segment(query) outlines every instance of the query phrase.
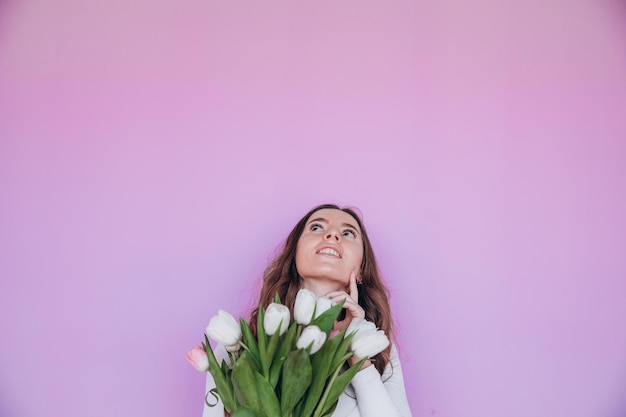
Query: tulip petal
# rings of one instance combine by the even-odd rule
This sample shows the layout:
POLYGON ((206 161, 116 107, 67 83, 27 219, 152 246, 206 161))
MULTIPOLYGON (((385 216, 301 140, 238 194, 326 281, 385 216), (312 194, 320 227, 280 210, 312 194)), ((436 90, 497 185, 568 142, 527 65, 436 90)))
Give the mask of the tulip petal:
POLYGON ((351 344, 352 352, 353 350, 355 356, 359 358, 363 358, 367 357, 370 358, 381 352, 389 346, 389 340, 382 329, 377 331, 371 331, 356 335, 351 344))
POLYGON ((294 318, 297 323, 304 325, 308 325, 311 321, 316 305, 317 297, 312 291, 302 288, 297 293, 294 305, 294 318))
POLYGON ((332 307, 333 303, 329 298, 325 297, 318 297, 316 300, 316 305, 315 309, 314 318, 318 317, 327 310, 332 307))
POLYGON ((305 328, 296 343, 296 347, 300 349, 310 349, 310 353, 313 354, 317 352, 323 345, 326 339, 326 333, 322 332, 316 325, 310 325, 305 328))
POLYGON ((213 339, 227 347, 237 345, 241 338, 241 330, 236 320, 227 312, 223 310, 219 310, 218 315, 211 318, 210 322, 206 329, 206 334, 210 336, 213 339))

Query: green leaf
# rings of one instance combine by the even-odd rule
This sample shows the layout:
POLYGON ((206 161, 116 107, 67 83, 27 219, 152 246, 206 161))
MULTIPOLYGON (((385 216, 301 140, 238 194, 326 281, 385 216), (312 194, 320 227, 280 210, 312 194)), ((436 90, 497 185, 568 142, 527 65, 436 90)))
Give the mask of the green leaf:
POLYGON ((205 341, 202 345, 209 359, 209 371, 213 377, 219 395, 226 410, 230 412, 234 410, 237 405, 231 380, 227 378, 227 374, 218 363, 207 337, 205 336, 205 341))
POLYGON ((248 408, 244 406, 245 407, 241 407, 234 413, 230 415, 233 417, 263 417, 265 416, 260 416, 256 414, 251 410, 248 408))
POLYGON ((278 293, 277 291, 274 298, 274 302, 278 304, 282 304, 278 293))
POLYGON ((328 336, 334 325, 334 323, 343 307, 345 300, 333 306, 316 318, 312 320, 311 325, 315 325, 319 327, 328 336))
POLYGON ((289 415, 295 406, 302 397, 310 384, 312 375, 312 370, 309 355, 304 349, 298 349, 289 353, 284 363, 282 373, 281 412, 283 416, 289 415))
POLYGON ((242 345, 249 355, 249 357, 260 371, 262 364, 261 363, 259 351, 256 339, 252 333, 248 323, 242 318, 240 318, 240 325, 242 332, 242 345))
MULTIPOLYGON (((278 347, 278 344, 281 338, 278 331, 271 336, 270 336, 266 354, 267 354, 267 370, 264 369, 264 376, 269 378, 269 370, 274 358, 276 351, 278 347)), ((282 325, 282 321, 281 323, 280 325, 282 325)))
POLYGON ((343 341, 344 331, 327 341, 318 352, 312 355, 312 381, 308 390, 304 407, 301 413, 299 413, 300 417, 306 417, 311 415, 315 409, 322 395, 327 380, 334 370, 334 368, 331 368, 332 360, 338 347, 343 341))
POLYGON ((349 348, 352 340, 356 333, 352 333, 346 336, 345 337, 345 332, 347 329, 342 332, 344 336, 343 339, 339 345, 332 360, 331 369, 336 369, 342 365, 347 359, 353 355, 350 351, 348 358, 345 357, 348 353, 349 348))
MULTIPOLYGON (((320 403, 323 407, 320 415, 326 415, 331 408, 336 407, 336 403, 345 389, 349 384, 356 373, 360 370, 362 365, 367 358, 362 359, 343 373, 335 378, 340 368, 337 371, 331 380, 331 382, 327 387, 321 402, 320 403)), ((316 414, 317 416, 317 409, 316 414)))
POLYGON ((261 403, 262 401, 257 390, 255 379, 255 372, 246 352, 243 352, 233 366, 232 378, 236 396, 241 404, 248 407, 256 414, 261 414, 260 411, 262 407, 261 403))
POLYGON ((337 406, 338 402, 339 401, 336 401, 329 410, 325 412, 322 416, 323 417, 331 417, 333 414, 337 406))
POLYGON ((262 410, 265 416, 269 417, 274 416, 280 416, 280 405, 274 389, 269 382, 265 379, 259 374, 255 372, 255 379, 257 390, 261 399, 262 410))
POLYGON ((294 341, 296 333, 297 324, 294 320, 290 326, 286 334, 281 337, 277 352, 272 363, 270 370, 270 382, 274 389, 277 385, 281 372, 283 364, 288 354, 293 348, 295 341, 294 341))
POLYGON ((257 318, 257 336, 259 352, 260 362, 261 364, 260 371, 262 371, 263 375, 269 375, 269 370, 270 362, 268 358, 267 351, 267 338, 264 327, 264 322, 265 310, 260 304, 259 306, 257 318))

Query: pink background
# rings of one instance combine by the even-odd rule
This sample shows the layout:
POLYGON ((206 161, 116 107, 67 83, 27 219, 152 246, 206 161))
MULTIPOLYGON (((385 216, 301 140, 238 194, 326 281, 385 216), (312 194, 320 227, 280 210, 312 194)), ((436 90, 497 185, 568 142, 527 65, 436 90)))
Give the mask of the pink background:
POLYGON ((446 0, 431 2, 385 1, 146 1, 0 1, 0 415, 9 417, 200 416, 205 379, 184 362, 185 351, 199 342, 210 317, 220 308, 247 315, 265 263, 296 221, 313 205, 328 201, 360 207, 391 291, 410 404, 417 417, 620 417, 626 414, 626 6, 623 1, 550 0, 518 2, 446 0))

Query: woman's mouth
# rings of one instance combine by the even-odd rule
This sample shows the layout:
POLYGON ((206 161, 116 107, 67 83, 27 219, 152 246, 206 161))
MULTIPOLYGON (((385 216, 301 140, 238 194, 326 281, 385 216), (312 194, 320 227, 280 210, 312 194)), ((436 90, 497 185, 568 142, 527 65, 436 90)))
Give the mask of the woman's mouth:
POLYGON ((339 252, 332 248, 327 247, 318 251, 317 254, 329 255, 330 256, 341 258, 339 252))

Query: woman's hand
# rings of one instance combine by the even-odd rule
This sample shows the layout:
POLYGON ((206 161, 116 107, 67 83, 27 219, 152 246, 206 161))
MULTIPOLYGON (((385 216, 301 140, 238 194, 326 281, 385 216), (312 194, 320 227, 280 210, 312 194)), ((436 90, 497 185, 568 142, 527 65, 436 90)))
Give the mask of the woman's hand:
MULTIPOLYGON (((356 274, 353 270, 350 277, 349 292, 341 291, 334 291, 327 294, 327 297, 331 299, 334 303, 339 303, 344 300, 345 300, 343 307, 346 311, 345 318, 340 321, 336 321, 332 332, 340 332, 347 328, 354 318, 365 318, 365 311, 358 303, 358 288, 356 280, 356 274)), ((348 361, 350 366, 356 365, 355 364, 362 359, 352 356, 348 361)), ((362 365, 361 370, 371 365, 371 361, 367 360, 362 365)))
POLYGON ((345 318, 340 321, 335 321, 333 330, 338 332, 342 331, 348 327, 353 318, 365 318, 365 311, 358 303, 358 287, 356 281, 356 274, 353 270, 350 275, 349 292, 341 291, 334 291, 325 295, 332 301, 337 304, 345 300, 343 307, 345 310, 345 318))

